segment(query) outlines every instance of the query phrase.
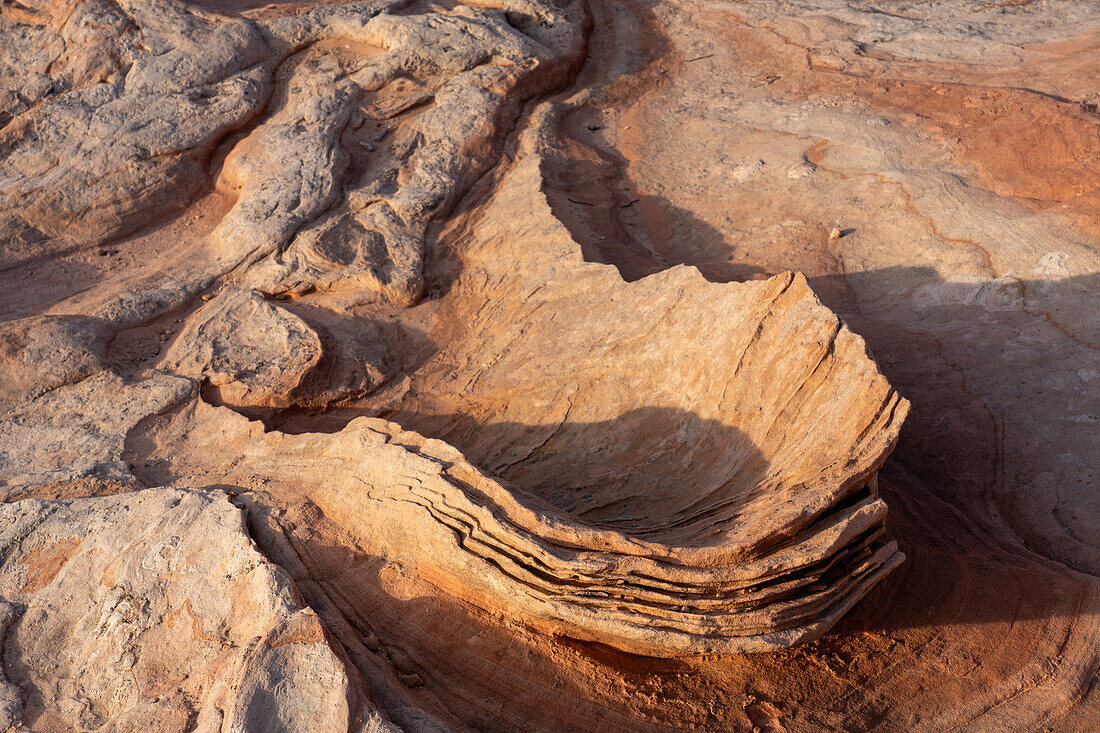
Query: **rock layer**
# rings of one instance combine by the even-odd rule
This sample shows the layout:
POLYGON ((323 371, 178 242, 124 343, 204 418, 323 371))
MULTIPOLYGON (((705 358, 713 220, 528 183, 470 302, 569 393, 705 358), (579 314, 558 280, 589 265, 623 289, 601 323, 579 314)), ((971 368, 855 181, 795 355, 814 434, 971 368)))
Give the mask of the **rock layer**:
POLYGON ((877 497, 875 473, 895 441, 907 405, 876 371, 861 342, 815 299, 802 278, 791 273, 766 282, 716 287, 685 268, 641 284, 625 284, 612 269, 587 263, 547 205, 530 207, 541 196, 538 157, 532 153, 507 174, 473 230, 462 276, 443 302, 468 316, 443 319, 465 332, 411 374, 401 399, 386 398, 398 419, 461 445, 504 482, 483 473, 452 447, 382 420, 360 418, 334 436, 286 436, 232 420, 228 413, 190 407, 137 442, 154 471, 141 474, 150 483, 209 481, 241 485, 258 476, 302 493, 370 555, 391 560, 406 558, 438 588, 493 613, 503 613, 554 634, 608 644, 629 652, 661 656, 703 652, 765 651, 816 638, 904 556, 883 535, 885 504, 877 497), (708 336, 709 352, 678 362, 685 343, 695 341, 687 324, 708 336), (521 263, 506 250, 515 241, 527 255, 521 263), (536 404, 545 422, 526 424, 536 404), (500 263, 520 263, 503 278, 500 263), (501 283, 495 291, 481 289, 484 281, 501 283))
POLYGON ((906 730, 1097 728, 1098 594, 1091 450, 1096 424, 1095 287, 1096 10, 1083 2, 905 3, 503 0, 476 4, 401 0, 260 4, 250 0, 19 2, 0 6, 0 488, 13 527, 0 569, 1 722, 37 728, 268 730, 426 730, 906 730))

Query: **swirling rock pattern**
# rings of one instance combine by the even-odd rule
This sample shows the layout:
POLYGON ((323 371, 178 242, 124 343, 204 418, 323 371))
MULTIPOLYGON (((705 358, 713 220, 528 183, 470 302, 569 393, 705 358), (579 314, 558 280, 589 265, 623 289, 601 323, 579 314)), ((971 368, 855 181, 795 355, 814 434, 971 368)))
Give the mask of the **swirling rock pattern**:
POLYGON ((18 0, 0 5, 0 605, 0 727, 36 730, 994 730, 1089 730, 1099 725, 1096 502, 1091 487, 1097 406, 1096 239, 1096 8, 1073 1, 910 3, 497 0, 466 4, 448 1, 18 0))
MULTIPOLYGON (((907 405, 874 369, 861 341, 818 303, 802 279, 792 274, 736 287, 710 285, 689 269, 674 271, 645 286, 624 284, 610 268, 584 262, 547 206, 531 211, 541 181, 536 158, 528 158, 502 181, 501 194, 485 207, 477 232, 491 231, 492 258, 469 266, 462 277, 498 279, 502 291, 463 293, 459 284, 446 300, 483 318, 447 318, 470 332, 469 342, 454 342, 413 374, 408 393, 390 410, 422 433, 407 432, 392 423, 361 418, 330 439, 272 434, 256 443, 254 428, 221 453, 233 457, 231 484, 253 474, 292 483, 376 556, 408 556, 441 586, 490 611, 501 610, 560 635, 601 642, 635 653, 662 656, 695 652, 765 651, 817 637, 903 557, 882 534, 886 505, 876 496, 875 473, 895 440, 907 405), (685 330, 707 312, 711 362, 702 353, 681 364, 685 330), (528 265, 501 271, 501 242, 527 242, 528 265), (454 448, 421 432, 457 443, 507 484, 483 474, 454 448), (601 317, 585 322, 569 303, 590 307, 595 297, 601 317), (542 425, 516 422, 536 405, 546 418, 542 425), (834 431, 806 429, 828 415, 834 431), (568 358, 558 360, 544 344, 556 342, 568 358), (518 203, 529 209, 522 220, 513 215, 518 203), (611 353, 622 368, 607 370, 611 353), (765 375, 791 375, 789 384, 765 375)), ((227 435, 216 421, 204 428, 177 419, 170 434, 157 434, 154 457, 174 479, 185 455, 187 481, 211 472, 206 445, 186 447, 196 435, 227 435)))

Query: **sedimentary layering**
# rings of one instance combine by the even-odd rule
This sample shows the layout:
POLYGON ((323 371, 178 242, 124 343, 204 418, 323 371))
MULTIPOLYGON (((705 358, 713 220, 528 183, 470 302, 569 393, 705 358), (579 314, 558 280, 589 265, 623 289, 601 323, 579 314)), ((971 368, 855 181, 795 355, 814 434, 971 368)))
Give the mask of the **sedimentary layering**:
POLYGON ((1093 481, 1100 408, 1096 283, 1099 12, 1067 1, 900 3, 657 0, 329 1, 263 4, 246 0, 19 0, 0 4, 0 729, 43 730, 378 731, 521 730, 1086 730, 1100 726, 1100 541, 1093 481))
POLYGON ((141 450, 159 469, 144 475, 154 483, 208 481, 236 484, 258 475, 303 493, 373 556, 410 558, 417 571, 465 601, 554 633, 649 655, 770 650, 817 637, 903 557, 883 535, 886 507, 876 494, 875 473, 895 440, 907 405, 876 371, 860 340, 819 303, 801 277, 789 274, 736 287, 712 285, 685 267, 645 284, 625 284, 612 268, 584 262, 564 227, 541 205, 538 160, 532 155, 508 173, 471 235, 466 271, 446 301, 466 316, 443 319, 467 332, 411 373, 400 399, 388 398, 385 413, 422 431, 418 434, 381 420, 361 418, 332 436, 264 434, 261 427, 190 409, 147 433, 141 450), (438 435, 464 449, 484 473, 453 447, 422 435, 438 435), (706 352, 683 350, 705 332, 706 352), (522 256, 508 252, 511 242, 527 243, 522 256))

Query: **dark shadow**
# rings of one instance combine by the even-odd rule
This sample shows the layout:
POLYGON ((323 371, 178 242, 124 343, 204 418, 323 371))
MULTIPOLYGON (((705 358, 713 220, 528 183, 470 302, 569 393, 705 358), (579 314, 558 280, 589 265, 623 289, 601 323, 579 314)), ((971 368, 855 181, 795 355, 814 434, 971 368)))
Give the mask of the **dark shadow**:
MULTIPOLYGON (((1025 622, 1054 623, 1075 617, 1080 589, 1077 580, 966 513, 968 507, 941 499, 900 464, 882 472, 883 492, 891 506, 890 526, 911 559, 873 592, 820 641, 778 654, 648 659, 592 643, 553 638, 458 602, 397 565, 362 553, 314 506, 291 502, 285 494, 276 532, 284 532, 290 546, 280 544, 274 532, 258 526, 264 510, 250 499, 250 532, 265 553, 293 574, 307 602, 319 613, 365 681, 370 696, 401 724, 416 728, 426 715, 480 730, 518 729, 546 730, 638 730, 636 700, 656 685, 661 689, 654 701, 661 720, 717 724, 690 701, 709 700, 724 709, 737 710, 750 684, 803 684, 807 674, 823 686, 844 674, 840 695, 860 680, 883 674, 900 661, 909 665, 932 664, 969 643, 996 655, 996 641, 1013 644, 1034 633, 1025 622), (943 628, 969 628, 969 636, 942 638, 943 628), (708 672, 738 681, 728 686, 707 677, 708 672), (817 671, 824 666, 835 670, 831 676, 817 671), (610 693, 599 686, 614 679, 610 693), (554 704, 564 696, 569 706, 554 704)), ((464 417, 407 414, 402 417, 460 444, 466 434, 474 452, 505 453, 514 444, 543 439, 537 426, 477 425, 464 417)), ((594 459, 601 447, 620 439, 635 441, 637 450, 653 448, 633 433, 652 424, 666 429, 685 422, 699 432, 723 433, 723 428, 676 409, 663 415, 649 407, 617 427, 616 421, 575 427, 577 441, 588 444, 594 459)), ((682 472, 680 486, 689 487, 695 477, 691 460, 671 464, 682 472)), ((690 432, 677 445, 685 451, 699 436, 690 432)))
POLYGON ((701 541, 698 533, 735 518, 743 502, 756 498, 771 466, 757 447, 740 429, 681 409, 650 407, 630 410, 613 420, 589 423, 569 421, 549 424, 485 423, 463 414, 429 415, 401 410, 380 415, 424 435, 436 437, 460 449, 471 463, 583 521, 659 541, 701 541))
MULTIPOLYGON (((568 213, 559 200, 570 186, 554 185, 554 176, 573 182, 587 194, 596 191, 602 198, 615 200, 606 208, 628 207, 630 199, 615 186, 619 176, 616 167, 623 159, 613 149, 588 147, 604 127, 599 120, 601 105, 613 105, 634 96, 639 85, 663 76, 662 63, 671 58, 672 48, 664 37, 662 24, 645 4, 625 3, 611 5, 587 2, 583 31, 587 38, 587 52, 579 69, 570 69, 564 84, 555 89, 536 88, 515 99, 502 117, 507 134, 502 146, 503 152, 492 169, 457 198, 454 214, 471 214, 491 196, 499 174, 507 170, 516 154, 519 132, 524 126, 514 124, 522 113, 529 113, 536 104, 558 104, 557 126, 562 146, 573 149, 562 158, 578 158, 578 165, 559 167, 544 165, 545 189, 553 213, 568 224, 568 213), (584 107, 572 108, 561 104, 581 90, 591 93, 584 107), (594 153, 602 158, 598 165, 590 165, 582 159, 594 153), (615 59, 615 68, 609 68, 607 59, 615 59)), ((442 224, 442 217, 430 224, 426 250, 425 276, 427 299, 439 299, 446 295, 462 271, 461 243, 442 224)), ((608 234, 603 237, 607 247, 614 247, 617 217, 599 216, 592 219, 608 234)), ((585 249, 590 247, 587 237, 574 237, 585 249)))
MULTIPOLYGON (((1078 355, 1073 369, 1088 368, 1100 275, 997 286, 944 282, 928 268, 900 268, 810 278, 816 290, 869 344, 888 378, 915 405, 897 448, 880 473, 880 492, 889 506, 888 531, 909 558, 819 641, 777 654, 663 660, 634 657, 600 645, 554 639, 471 608, 425 585, 397 595, 380 577, 385 564, 338 543, 320 529, 325 518, 306 514, 288 523, 297 556, 311 566, 298 585, 332 630, 346 624, 340 639, 371 690, 398 721, 415 726, 420 709, 478 730, 537 729, 590 729, 639 729, 627 704, 658 684, 658 715, 721 728, 712 718, 691 718, 692 702, 704 699, 739 710, 747 690, 818 688, 828 691, 820 709, 843 709, 842 697, 911 667, 927 680, 971 657, 1009 671, 1025 668, 1048 644, 1057 648, 1079 616, 1091 583, 1028 548, 998 517, 997 497, 1013 488, 1004 473, 1002 405, 991 404, 958 363, 961 356, 999 368, 1020 345, 1012 339, 1024 317, 1050 330, 1078 355), (891 306, 885 313, 865 313, 869 302, 882 298, 891 306), (597 685, 615 679, 614 694, 602 695, 597 685), (410 668, 425 684, 409 687, 410 668), (554 704, 568 698, 568 711, 554 704)), ((408 427, 459 446, 474 461, 568 512, 617 528, 644 532, 673 513, 656 516, 653 507, 687 507, 718 466, 751 486, 753 456, 736 470, 713 459, 743 442, 736 430, 685 411, 644 408, 611 422, 555 428, 530 424, 483 424, 464 415, 426 415, 412 411, 383 413, 408 427), (585 517, 583 495, 608 489, 631 496, 585 517)), ((1045 385, 1045 371, 1017 373, 1021 391, 1047 401, 1062 399, 1045 385)), ((365 412, 330 410, 332 430, 365 412)), ((1056 366, 1070 353, 1038 345, 1056 366)), ((258 539, 267 554, 282 563, 277 552, 258 539)))
POLYGON ((588 260, 615 265, 626 280, 636 280, 676 265, 694 266, 709 281, 720 283, 757 279, 788 270, 803 270, 819 299, 865 339, 885 376, 914 405, 896 455, 944 497, 981 496, 984 502, 1007 488, 999 466, 1000 412, 1034 402, 1094 405, 1079 419, 1093 425, 1100 410, 1100 378, 1088 376, 1100 368, 1100 274, 1047 280, 1006 278, 998 281, 946 282, 931 268, 902 266, 862 272, 842 272, 834 257, 805 258, 805 249, 843 248, 846 239, 859 233, 846 228, 838 241, 826 246, 829 229, 825 224, 801 233, 806 240, 769 248, 765 266, 760 253, 737 251, 728 237, 694 215, 658 197, 637 197, 627 211, 649 210, 647 216, 617 213, 611 204, 584 206, 573 203, 595 187, 607 186, 617 172, 588 159, 558 161, 559 169, 547 176, 548 196, 588 260), (1015 358, 1021 368, 1004 371, 1004 377, 1017 385, 1015 394, 991 395, 982 374, 995 373, 1015 358), (1072 385, 1055 390, 1047 383, 1051 368, 1073 364, 1072 385), (620 223, 611 228, 606 222, 617 217, 620 223))

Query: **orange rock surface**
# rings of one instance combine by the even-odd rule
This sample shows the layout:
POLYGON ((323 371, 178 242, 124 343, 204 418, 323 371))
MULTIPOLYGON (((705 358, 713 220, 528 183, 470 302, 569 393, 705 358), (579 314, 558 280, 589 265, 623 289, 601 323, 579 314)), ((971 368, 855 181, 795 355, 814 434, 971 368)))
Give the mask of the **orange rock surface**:
POLYGON ((0 5, 0 273, 0 726, 20 730, 570 731, 1089 730, 1100 728, 1100 506, 1094 479, 1100 440, 1099 182, 1100 10, 1071 0, 850 3, 837 0, 576 0, 239 2, 235 0, 21 0, 0 5))

